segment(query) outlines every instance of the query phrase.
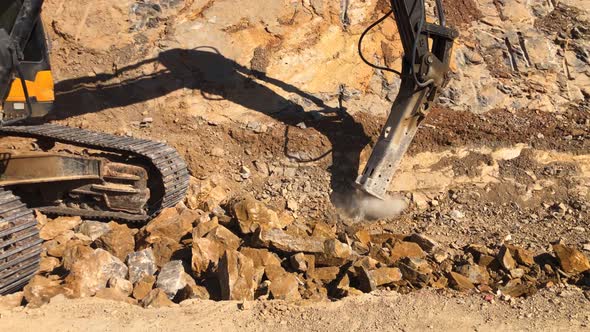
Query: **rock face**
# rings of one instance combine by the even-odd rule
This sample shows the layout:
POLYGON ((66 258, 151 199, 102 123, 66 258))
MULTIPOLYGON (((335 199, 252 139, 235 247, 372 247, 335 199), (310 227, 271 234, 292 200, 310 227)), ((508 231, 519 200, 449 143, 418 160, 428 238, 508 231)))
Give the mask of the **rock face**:
POLYGON ((94 243, 97 248, 101 248, 107 251, 121 260, 125 260, 128 254, 134 252, 135 246, 134 234, 130 228, 126 225, 113 222, 108 223, 109 231, 97 238, 94 243))
POLYGON ((59 217, 48 222, 42 227, 39 233, 40 238, 44 240, 51 240, 62 234, 68 230, 72 230, 82 222, 81 217, 59 217))
POLYGON ((581 252, 573 248, 566 246, 562 244, 554 244, 553 249, 555 253, 564 272, 577 274, 590 270, 590 263, 587 257, 581 252))
POLYGON ((72 290, 73 294, 77 297, 86 297, 94 295, 100 289, 106 288, 108 280, 113 277, 126 278, 128 272, 128 268, 121 260, 102 249, 96 249, 90 254, 87 253, 73 262, 68 275, 65 280, 66 287, 72 290))
POLYGON ((134 284, 146 276, 154 275, 157 270, 155 259, 152 249, 148 248, 137 252, 131 253, 127 256, 126 263, 127 261, 129 281, 134 284))
POLYGON ((226 250, 220 261, 218 270, 221 293, 221 298, 225 300, 254 300, 254 292, 257 286, 254 282, 254 278, 255 272, 253 260, 234 250, 226 250))
POLYGON ((182 289, 189 284, 195 284, 195 283, 191 276, 186 273, 182 264, 182 261, 176 260, 170 262, 163 266, 158 275, 156 283, 156 287, 163 290, 165 292, 169 299, 173 299, 176 295, 178 291, 182 289))

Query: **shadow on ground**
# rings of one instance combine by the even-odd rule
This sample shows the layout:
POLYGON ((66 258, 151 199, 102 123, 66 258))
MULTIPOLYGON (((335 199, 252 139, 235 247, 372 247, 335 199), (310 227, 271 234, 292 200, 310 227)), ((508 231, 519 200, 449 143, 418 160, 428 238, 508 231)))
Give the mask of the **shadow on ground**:
POLYGON ((331 143, 333 149, 311 160, 298 160, 302 163, 320 159, 332 154, 331 178, 332 198, 333 203, 337 203, 339 197, 346 197, 353 189, 352 184, 357 174, 360 152, 370 140, 366 134, 362 125, 346 112, 341 99, 339 108, 328 107, 324 101, 289 84, 249 69, 222 55, 215 49, 208 47, 202 47, 193 50, 175 49, 164 51, 156 58, 145 60, 118 70, 113 74, 101 74, 62 81, 56 84, 57 102, 57 112, 53 115, 53 119, 63 119, 73 116, 96 112, 109 108, 126 106, 142 102, 166 95, 176 90, 186 88, 198 91, 208 100, 228 100, 244 107, 267 115, 286 124, 285 141, 285 152, 288 156, 289 127, 304 121, 307 127, 313 128, 327 137, 331 143), (261 81, 304 98, 315 105, 322 116, 314 118, 304 111, 302 106, 286 99, 257 81, 261 81), (108 81, 146 65, 152 65, 156 68, 163 68, 154 73, 112 83, 108 81))

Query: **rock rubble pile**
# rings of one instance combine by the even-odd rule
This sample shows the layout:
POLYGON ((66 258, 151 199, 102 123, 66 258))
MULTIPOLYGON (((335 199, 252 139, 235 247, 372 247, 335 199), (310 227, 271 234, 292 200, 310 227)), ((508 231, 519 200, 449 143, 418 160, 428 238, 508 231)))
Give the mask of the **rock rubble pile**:
POLYGON ((41 237, 46 240, 39 272, 21 293, 11 297, 11 303, 38 307, 48 302, 55 296, 73 298, 93 296, 151 307, 169 306, 191 299, 235 300, 276 299, 292 301, 306 299, 314 300, 335 299, 383 289, 390 289, 405 292, 424 287, 481 293, 489 301, 534 295, 538 290, 566 284, 590 287, 590 262, 582 252, 563 243, 553 243, 552 251, 535 255, 526 249, 506 243, 493 247, 474 244, 459 248, 445 247, 421 234, 372 233, 359 224, 337 232, 335 227, 321 222, 303 226, 286 213, 278 213, 255 199, 248 197, 221 204, 229 213, 217 205, 209 211, 189 208, 182 204, 166 210, 146 225, 140 228, 114 222, 107 223, 84 220, 77 217, 61 217, 51 220, 38 213, 41 237))

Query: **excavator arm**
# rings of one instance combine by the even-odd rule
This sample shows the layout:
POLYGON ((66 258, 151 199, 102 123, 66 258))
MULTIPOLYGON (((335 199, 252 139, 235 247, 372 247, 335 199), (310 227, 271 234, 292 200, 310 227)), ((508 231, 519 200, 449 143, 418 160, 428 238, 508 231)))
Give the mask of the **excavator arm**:
POLYGON ((391 0, 392 12, 395 18, 404 51, 401 75, 401 86, 390 113, 366 166, 355 182, 360 190, 372 196, 379 198, 385 198, 386 192, 390 184, 402 158, 414 137, 419 126, 429 112, 440 91, 449 81, 449 65, 453 43, 458 34, 456 30, 446 27, 441 0, 437 0, 438 24, 426 22, 424 0, 391 0))

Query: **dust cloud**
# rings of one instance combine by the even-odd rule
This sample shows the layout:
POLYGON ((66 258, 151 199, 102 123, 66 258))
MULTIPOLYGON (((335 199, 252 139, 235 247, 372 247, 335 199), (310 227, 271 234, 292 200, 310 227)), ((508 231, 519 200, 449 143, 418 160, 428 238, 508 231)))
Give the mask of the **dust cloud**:
POLYGON ((340 196, 335 202, 338 209, 346 214, 349 218, 353 218, 356 221, 372 221, 380 219, 387 219, 399 216, 408 206, 407 200, 400 196, 388 196, 384 199, 377 198, 360 191, 355 191, 355 192, 345 195, 340 196))

